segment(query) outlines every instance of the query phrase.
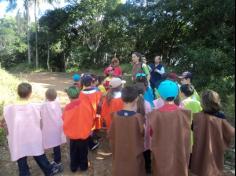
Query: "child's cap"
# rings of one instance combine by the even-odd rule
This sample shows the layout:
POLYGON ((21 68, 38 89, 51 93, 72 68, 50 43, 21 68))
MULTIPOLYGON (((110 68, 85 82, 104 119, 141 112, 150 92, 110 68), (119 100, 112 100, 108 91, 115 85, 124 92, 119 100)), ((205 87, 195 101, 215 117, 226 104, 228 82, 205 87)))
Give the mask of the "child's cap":
POLYGON ((87 85, 92 84, 93 80, 93 77, 89 74, 84 74, 81 79, 83 85, 87 85))
POLYGON ((172 81, 177 81, 178 77, 176 73, 172 72, 171 72, 167 74, 167 79, 174 80, 172 81))
POLYGON ((112 78, 110 82, 109 83, 110 87, 112 88, 116 88, 122 85, 122 80, 119 78, 112 78))
POLYGON ((106 74, 110 73, 109 72, 114 70, 113 67, 110 66, 106 68, 104 72, 106 74))
POLYGON ((74 74, 73 77, 72 77, 75 82, 79 81, 81 77, 80 76, 79 74, 74 74))
POLYGON ((161 97, 165 100, 166 100, 171 97, 175 97, 173 98, 176 99, 179 93, 179 89, 177 83, 173 82, 175 81, 168 80, 164 80, 166 81, 161 82, 157 89, 158 89, 158 91, 161 97))
POLYGON ((66 88, 66 92, 68 96, 70 99, 74 99, 78 98, 79 94, 79 91, 77 87, 76 86, 73 86, 69 87, 67 90, 66 88))
POLYGON ((188 71, 184 71, 186 72, 183 72, 181 76, 178 77, 181 79, 185 79, 189 78, 192 79, 192 73, 188 71))
POLYGON ((137 73, 136 76, 136 78, 141 77, 146 77, 146 74, 144 73, 137 73))

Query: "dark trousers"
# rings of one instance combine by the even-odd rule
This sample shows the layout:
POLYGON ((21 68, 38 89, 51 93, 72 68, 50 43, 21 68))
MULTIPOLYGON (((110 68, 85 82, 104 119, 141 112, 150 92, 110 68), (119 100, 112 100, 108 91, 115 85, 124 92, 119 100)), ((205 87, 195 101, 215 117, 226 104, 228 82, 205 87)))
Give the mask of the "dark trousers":
POLYGON ((157 98, 155 92, 156 84, 150 81, 150 86, 151 86, 154 98, 155 100, 157 98))
POLYGON ((58 163, 57 164, 61 163, 61 151, 60 146, 55 147, 53 148, 54 162, 58 163))
POLYGON ((81 139, 75 140, 70 139, 70 167, 72 172, 76 172, 79 167, 81 171, 86 171, 88 168, 88 139, 84 140, 79 140, 81 139))
POLYGON ((143 153, 145 161, 145 165, 146 173, 150 174, 151 172, 151 152, 152 151, 148 150, 144 152, 143 153))
MULTIPOLYGON (((49 162, 45 154, 38 156, 34 156, 34 158, 37 163, 43 172, 45 176, 50 176, 52 173, 52 167, 49 162)), ((22 158, 18 160, 17 160, 19 171, 19 176, 30 176, 29 165, 28 167, 27 161, 27 157, 24 157, 22 158)))

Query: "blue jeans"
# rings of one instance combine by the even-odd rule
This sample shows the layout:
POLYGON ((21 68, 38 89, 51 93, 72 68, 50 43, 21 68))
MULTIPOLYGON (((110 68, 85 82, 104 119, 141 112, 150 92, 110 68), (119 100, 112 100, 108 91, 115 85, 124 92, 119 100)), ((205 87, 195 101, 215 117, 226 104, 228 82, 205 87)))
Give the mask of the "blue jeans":
MULTIPOLYGON (((49 162, 45 154, 38 156, 34 156, 34 158, 37 163, 43 172, 45 176, 50 176, 52 173, 52 167, 49 162)), ((29 165, 28 167, 27 161, 27 157, 24 157, 17 160, 19 171, 19 176, 30 176, 29 165)))
POLYGON ((61 151, 60 146, 55 147, 53 148, 54 162, 58 163, 57 164, 61 163, 61 151))

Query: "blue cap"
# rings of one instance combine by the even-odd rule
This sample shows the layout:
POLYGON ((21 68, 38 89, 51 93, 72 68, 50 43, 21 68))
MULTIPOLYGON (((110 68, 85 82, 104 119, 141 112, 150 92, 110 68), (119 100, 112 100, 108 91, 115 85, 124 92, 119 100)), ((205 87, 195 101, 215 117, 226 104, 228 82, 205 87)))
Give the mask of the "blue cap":
POLYGON ((141 77, 146 77, 146 74, 144 73, 137 73, 136 76, 136 78, 141 77))
POLYGON ((81 79, 83 85, 84 84, 91 84, 93 81, 93 77, 89 74, 84 74, 81 79))
POLYGON ((75 82, 79 81, 80 79, 80 75, 78 74, 74 74, 73 77, 72 77, 75 82))
POLYGON ((174 97, 176 99, 179 93, 179 88, 177 84, 177 83, 174 82, 170 80, 166 80, 162 82, 161 82, 157 89, 158 89, 158 93, 160 94, 161 98, 164 98, 162 99, 167 100, 167 98, 174 97))

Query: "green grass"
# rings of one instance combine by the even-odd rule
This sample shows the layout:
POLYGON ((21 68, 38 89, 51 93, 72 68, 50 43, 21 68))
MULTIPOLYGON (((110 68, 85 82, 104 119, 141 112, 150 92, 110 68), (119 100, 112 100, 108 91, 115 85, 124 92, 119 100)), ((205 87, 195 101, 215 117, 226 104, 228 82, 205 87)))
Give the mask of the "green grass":
MULTIPOLYGON (((2 69, 0 69, 0 89, 1 93, 0 100, 0 111, 1 113, 2 112, 2 108, 5 103, 11 102, 11 101, 16 99, 16 88, 17 86, 20 82, 20 80, 15 77, 14 76, 10 74, 6 71, 2 69)), ((0 117, 2 114, 0 113, 0 117)))
MULTIPOLYGON (((3 109, 4 105, 15 100, 17 98, 16 93, 16 88, 17 86, 20 82, 20 80, 9 74, 9 73, 2 69, 0 69, 0 89, 1 93, 0 100, 0 121, 2 120, 3 116, 3 109)), ((2 145, 6 139, 5 136, 3 129, 0 129, 0 145, 2 145)))
POLYGON ((9 69, 9 72, 12 73, 18 73, 16 74, 23 73, 27 73, 38 72, 42 72, 46 71, 45 69, 41 68, 35 69, 35 66, 31 65, 29 65, 26 63, 22 63, 18 64, 15 66, 9 69))

